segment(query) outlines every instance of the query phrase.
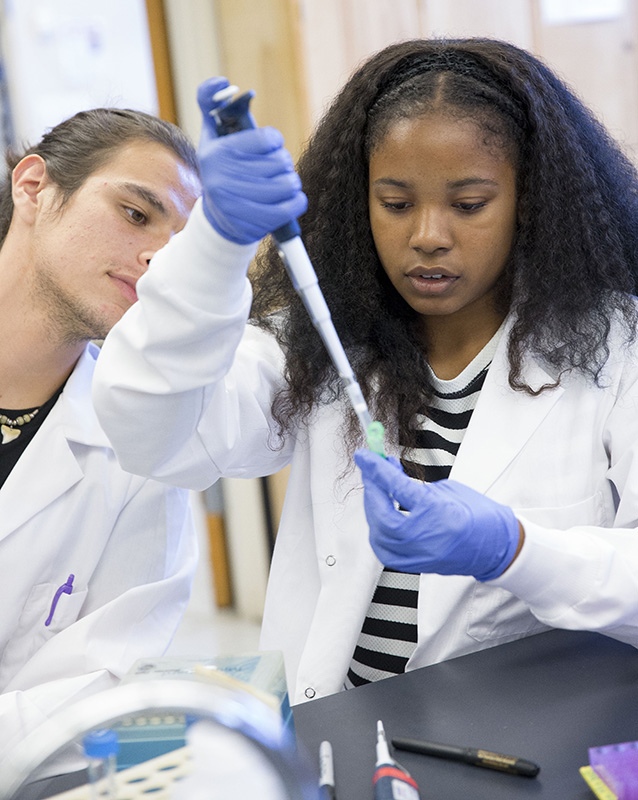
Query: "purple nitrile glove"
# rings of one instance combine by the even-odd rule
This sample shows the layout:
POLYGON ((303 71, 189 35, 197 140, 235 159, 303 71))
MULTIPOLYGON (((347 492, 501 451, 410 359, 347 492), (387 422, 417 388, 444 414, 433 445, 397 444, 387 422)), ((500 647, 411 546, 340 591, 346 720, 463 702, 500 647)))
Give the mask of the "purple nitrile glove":
POLYGON ((453 480, 442 480, 431 484, 418 482, 406 476, 396 458, 385 459, 367 449, 356 450, 355 460, 362 472, 364 488, 364 506, 370 530, 370 543, 379 560, 386 566, 402 572, 471 575, 482 581, 492 580, 502 574, 512 561, 518 548, 520 532, 519 524, 512 510, 453 480), (396 509, 394 499, 405 511, 396 509))
POLYGON ((239 244, 253 243, 304 213, 307 207, 307 199, 301 188, 301 182, 295 171, 292 158, 284 147, 282 134, 274 128, 268 127, 243 130, 219 137, 210 112, 219 105, 212 99, 215 94, 229 85, 225 78, 211 78, 198 87, 198 99, 203 119, 198 155, 203 186, 203 208, 207 218, 215 230, 227 239, 239 244))

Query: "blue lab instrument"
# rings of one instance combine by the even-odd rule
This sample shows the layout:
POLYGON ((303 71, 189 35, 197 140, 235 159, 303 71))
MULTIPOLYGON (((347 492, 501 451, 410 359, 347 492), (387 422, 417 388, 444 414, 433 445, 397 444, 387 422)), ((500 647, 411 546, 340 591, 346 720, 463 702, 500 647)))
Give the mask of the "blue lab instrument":
MULTIPOLYGON (((282 260, 295 288, 310 316, 344 385, 345 390, 367 437, 372 420, 369 410, 344 349, 332 322, 331 315, 319 285, 316 274, 300 236, 300 230, 297 220, 292 220, 272 233, 282 260)), ((238 90, 237 86, 229 86, 216 93, 213 98, 219 105, 210 112, 219 136, 257 127, 249 108, 254 92, 249 91, 233 99, 238 90)), ((382 447, 378 442, 378 428, 375 443, 377 448, 382 447)))
POLYGON ((420 800, 417 784, 407 771, 400 767, 391 756, 389 750, 382 721, 377 721, 376 767, 373 780, 374 792, 374 800, 420 800))

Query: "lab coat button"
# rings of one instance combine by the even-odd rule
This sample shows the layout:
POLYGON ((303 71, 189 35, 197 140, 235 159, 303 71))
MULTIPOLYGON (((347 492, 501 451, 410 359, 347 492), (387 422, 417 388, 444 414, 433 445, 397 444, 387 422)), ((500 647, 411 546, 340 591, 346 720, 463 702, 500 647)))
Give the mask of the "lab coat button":
POLYGON ((325 560, 325 562, 328 566, 332 566, 336 564, 336 558, 332 555, 328 555, 325 560))
POLYGON ((316 693, 316 691, 311 687, 309 687, 305 689, 305 696, 309 699, 311 699, 315 697, 316 693))

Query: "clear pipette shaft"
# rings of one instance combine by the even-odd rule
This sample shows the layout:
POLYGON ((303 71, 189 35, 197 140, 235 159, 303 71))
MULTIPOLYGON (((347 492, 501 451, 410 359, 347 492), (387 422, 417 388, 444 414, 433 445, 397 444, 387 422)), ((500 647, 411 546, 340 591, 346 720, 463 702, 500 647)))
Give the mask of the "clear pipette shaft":
POLYGON ((301 238, 297 236, 285 241, 277 241, 278 250, 296 291, 301 298, 311 319, 322 339, 333 364, 338 373, 365 434, 372 420, 368 407, 333 323, 329 309, 319 286, 317 277, 301 238))

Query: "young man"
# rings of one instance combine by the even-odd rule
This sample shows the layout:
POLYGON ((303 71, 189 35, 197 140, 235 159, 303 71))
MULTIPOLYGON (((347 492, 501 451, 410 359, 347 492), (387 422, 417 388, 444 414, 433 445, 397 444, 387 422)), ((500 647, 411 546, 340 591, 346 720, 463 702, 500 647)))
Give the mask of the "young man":
POLYGON ((190 518, 187 492, 124 473, 93 413, 89 389, 98 349, 90 340, 101 339, 136 299, 135 286, 154 253, 182 228, 201 189, 193 146, 176 127, 143 113, 111 109, 84 111, 56 127, 22 157, 8 159, 10 174, 0 194, 0 515, 0 578, 3 600, 0 616, 0 745, 4 753, 44 719, 65 704, 114 685, 137 658, 161 654, 168 645, 187 602, 196 560, 196 542, 190 518))

